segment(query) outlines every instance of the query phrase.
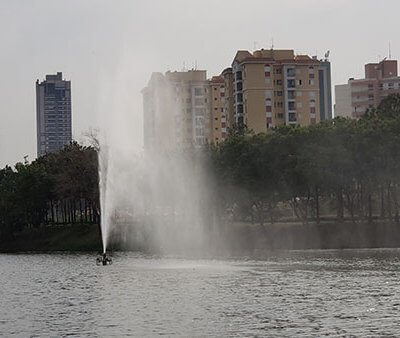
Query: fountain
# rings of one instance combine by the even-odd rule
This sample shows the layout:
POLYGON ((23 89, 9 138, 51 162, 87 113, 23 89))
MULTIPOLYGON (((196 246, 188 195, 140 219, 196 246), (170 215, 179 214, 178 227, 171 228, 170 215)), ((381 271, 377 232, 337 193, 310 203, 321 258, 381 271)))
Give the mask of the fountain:
MULTIPOLYGON (((202 160, 201 151, 193 148, 188 151, 171 147, 168 142, 159 144, 144 151, 143 146, 132 137, 132 129, 142 117, 132 113, 130 106, 126 108, 121 106, 114 108, 105 133, 100 136, 100 152, 99 156, 101 213, 101 227, 103 247, 103 254, 105 254, 110 244, 129 249, 140 249, 165 254, 193 255, 206 251, 209 244, 208 238, 214 221, 215 200, 211 193, 209 176, 202 160)), ((174 105, 165 109, 163 120, 174 120, 177 113, 182 111, 180 105, 174 101, 174 105)), ((167 127, 165 133, 172 133, 167 127)))

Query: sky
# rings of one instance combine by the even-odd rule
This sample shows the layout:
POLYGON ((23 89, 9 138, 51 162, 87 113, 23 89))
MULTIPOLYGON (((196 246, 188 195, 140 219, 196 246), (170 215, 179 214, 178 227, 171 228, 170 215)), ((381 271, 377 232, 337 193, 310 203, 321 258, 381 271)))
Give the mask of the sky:
POLYGON ((229 0, 114 0, 0 0, 0 168, 21 161, 26 154, 31 162, 36 156, 36 126, 35 81, 44 79, 45 75, 61 71, 66 79, 71 80, 72 92, 73 138, 81 142, 90 130, 107 131, 117 111, 127 112, 124 132, 130 136, 124 139, 140 145, 143 137, 141 88, 145 87, 153 71, 180 70, 195 67, 207 70, 208 77, 220 74, 222 70, 230 65, 237 50, 242 49, 250 50, 271 47, 272 41, 275 49, 294 49, 296 53, 316 54, 321 58, 328 49, 332 66, 332 86, 346 82, 351 77, 363 77, 363 64, 377 61, 388 55, 390 41, 392 59, 400 58, 399 24, 400 0, 249 0, 245 1, 229 0))

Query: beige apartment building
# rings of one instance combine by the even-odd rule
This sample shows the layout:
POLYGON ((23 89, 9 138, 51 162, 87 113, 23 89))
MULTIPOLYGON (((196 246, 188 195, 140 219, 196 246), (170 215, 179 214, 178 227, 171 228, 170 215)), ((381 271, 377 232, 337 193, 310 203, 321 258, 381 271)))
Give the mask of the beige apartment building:
POLYGON ((228 128, 228 121, 227 112, 225 106, 225 82, 223 76, 213 76, 209 81, 210 102, 211 124, 211 132, 209 136, 209 142, 218 143, 225 140, 227 136, 228 128))
POLYGON ((365 65, 365 79, 358 79, 350 78, 347 84, 339 85, 335 86, 335 116, 339 116, 357 118, 363 115, 369 109, 378 106, 382 99, 391 94, 395 93, 400 94, 400 78, 398 72, 397 60, 387 60, 385 59, 378 63, 370 63, 365 65))
MULTIPOLYGON (((158 73, 153 73, 147 86, 142 90, 143 100, 144 122, 144 142, 145 148, 149 148, 156 147, 171 150, 179 148, 199 147, 209 142, 212 136, 211 128, 210 101, 210 83, 207 79, 205 70, 189 70, 189 71, 158 73)), ((216 99, 216 104, 219 109, 220 104, 220 99, 216 99)), ((220 89, 217 95, 221 95, 220 89)))
POLYGON ((295 55, 293 50, 261 50, 252 53, 238 50, 231 67, 225 69, 220 76, 213 76, 209 81, 205 70, 178 71, 162 73, 153 73, 147 86, 142 90, 144 114, 144 142, 146 148, 157 147, 168 149, 200 147, 208 143, 219 143, 226 139, 230 130, 236 126, 245 126, 256 133, 265 132, 278 125, 291 124, 304 126, 332 118, 330 64, 327 60, 321 60, 304 55, 295 55))
POLYGON ((245 51, 238 51, 230 68, 225 69, 222 74, 225 80, 226 94, 225 101, 227 114, 230 126, 237 126, 246 125, 248 129, 257 133, 264 132, 276 126, 287 124, 307 125, 317 123, 321 120, 331 118, 331 96, 330 63, 326 60, 321 61, 306 55, 295 55, 293 50, 266 50, 262 49, 252 53, 245 51))

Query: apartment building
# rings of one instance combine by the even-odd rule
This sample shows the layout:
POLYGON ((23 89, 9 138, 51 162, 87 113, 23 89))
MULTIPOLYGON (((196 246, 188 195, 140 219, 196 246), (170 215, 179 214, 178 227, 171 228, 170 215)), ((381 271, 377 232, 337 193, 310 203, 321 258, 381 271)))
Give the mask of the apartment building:
POLYGON ((314 57, 310 57, 306 55, 295 55, 293 50, 266 50, 262 49, 251 53, 247 51, 238 51, 230 68, 225 69, 222 73, 225 83, 226 96, 225 100, 226 110, 230 126, 237 126, 246 125, 248 129, 252 130, 257 133, 264 132, 273 127, 285 124, 297 124, 302 126, 316 123, 322 120, 331 118, 332 114, 331 105, 331 89, 330 64, 328 60, 319 61, 314 57))
POLYGON ((227 115, 227 111, 225 105, 225 82, 223 76, 213 76, 209 81, 210 104, 211 126, 211 132, 208 138, 208 142, 219 143, 225 140, 227 136, 228 119, 227 115))
POLYGON ((51 152, 57 151, 61 149, 72 141, 71 92, 71 82, 63 80, 61 71, 54 75, 46 75, 45 80, 41 82, 36 81, 36 99, 37 133, 37 156, 39 157, 51 152))
POLYGON ((339 116, 357 118, 363 115, 369 109, 378 106, 382 99, 391 94, 396 93, 400 94, 400 78, 398 72, 397 60, 387 60, 385 59, 378 63, 370 63, 365 65, 365 78, 361 79, 350 78, 347 84, 339 85, 335 85, 335 116, 339 116))
MULTIPOLYGON (((154 147, 162 148, 171 150, 172 149, 193 147, 199 147, 207 143, 211 138, 210 89, 210 85, 205 70, 191 70, 187 71, 178 71, 162 73, 153 73, 147 86, 142 90, 144 115, 144 144, 147 149, 154 147)), ((215 104, 217 108, 221 107, 218 99, 216 95, 217 101, 215 104)))

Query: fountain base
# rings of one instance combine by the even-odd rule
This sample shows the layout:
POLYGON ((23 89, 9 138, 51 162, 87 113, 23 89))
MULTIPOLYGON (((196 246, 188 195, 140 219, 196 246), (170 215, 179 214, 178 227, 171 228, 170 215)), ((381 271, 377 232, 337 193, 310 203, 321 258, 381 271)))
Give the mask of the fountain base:
POLYGON ((96 263, 97 265, 101 265, 105 266, 106 265, 110 265, 112 264, 112 260, 110 256, 109 258, 106 253, 103 253, 101 257, 99 257, 96 259, 96 263))

